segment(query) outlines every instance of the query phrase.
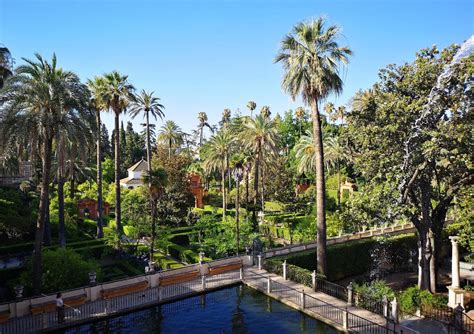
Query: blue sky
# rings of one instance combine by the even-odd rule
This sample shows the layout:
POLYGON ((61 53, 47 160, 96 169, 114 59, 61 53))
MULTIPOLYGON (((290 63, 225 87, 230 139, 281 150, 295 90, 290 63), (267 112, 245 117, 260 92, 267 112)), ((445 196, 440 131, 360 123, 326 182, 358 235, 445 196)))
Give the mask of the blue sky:
MULTIPOLYGON (((281 39, 299 21, 325 15, 331 23, 341 26, 343 30, 342 44, 350 45, 354 53, 345 75, 345 87, 342 96, 329 98, 338 105, 346 103, 357 90, 371 86, 377 78, 378 70, 390 63, 400 63, 413 60, 416 50, 436 44, 441 47, 467 39, 474 31, 474 2, 457 0, 435 1, 374 0, 358 1, 317 0, 309 1, 287 0, 254 0, 250 1, 226 0, 149 1, 101 0, 0 0, 0 42, 9 48, 18 65, 22 57, 31 58, 36 51, 49 59, 54 51, 62 68, 77 72, 83 80, 115 69, 128 75, 131 82, 139 89, 154 90, 166 107, 166 118, 175 120, 186 131, 196 127, 196 114, 202 111, 207 113, 211 123, 217 123, 224 108, 248 113, 245 106, 248 100, 255 100, 258 109, 264 105, 269 105, 273 114, 301 106, 301 101, 292 101, 280 89, 281 65, 272 63, 281 39)), ((105 115, 104 120, 110 130, 113 126, 112 115, 105 115)), ((138 131, 141 119, 136 119, 133 124, 138 131)))

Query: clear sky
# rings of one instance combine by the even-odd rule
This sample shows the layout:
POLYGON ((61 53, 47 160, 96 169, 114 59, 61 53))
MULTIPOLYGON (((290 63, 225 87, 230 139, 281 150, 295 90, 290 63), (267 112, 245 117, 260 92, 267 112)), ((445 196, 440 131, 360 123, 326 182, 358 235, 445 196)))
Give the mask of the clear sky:
MULTIPOLYGON (((35 51, 48 58, 55 52, 62 67, 76 72, 84 80, 115 69, 127 75, 137 89, 154 90, 166 107, 166 118, 175 120, 186 131, 197 126, 196 114, 201 111, 207 112, 211 123, 218 123, 224 108, 248 112, 245 106, 248 100, 255 100, 258 111, 262 105, 269 105, 273 114, 298 107, 301 101, 292 101, 280 89, 281 65, 272 63, 281 39, 297 22, 324 15, 333 23, 342 27, 344 36, 340 43, 350 45, 354 53, 345 75, 345 90, 339 98, 329 98, 338 105, 346 103, 357 90, 371 86, 377 78, 378 70, 390 63, 400 63, 413 60, 416 50, 436 44, 440 47, 462 42, 474 33, 474 1, 448 0, 443 1, 389 0, 358 1, 354 0, 249 0, 188 0, 150 1, 128 0, 0 0, 0 42, 9 48, 18 65, 23 57, 32 58, 35 51)), ((109 129, 113 127, 112 115, 103 116, 109 129)), ((139 130, 140 118, 134 121, 135 130, 139 130)))

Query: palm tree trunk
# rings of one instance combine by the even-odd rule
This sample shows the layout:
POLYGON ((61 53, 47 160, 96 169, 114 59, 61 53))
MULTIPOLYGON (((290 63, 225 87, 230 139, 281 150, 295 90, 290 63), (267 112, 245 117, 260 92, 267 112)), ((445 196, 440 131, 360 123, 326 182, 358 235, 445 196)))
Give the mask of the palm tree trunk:
POLYGON ((39 210, 36 227, 35 240, 33 258, 33 294, 38 295, 41 291, 42 269, 42 248, 46 216, 46 212, 48 209, 49 187, 49 183, 51 168, 52 138, 47 138, 43 145, 42 166, 42 177, 39 210))
POLYGON ((313 135, 315 143, 316 165, 316 188, 317 192, 316 196, 317 218, 317 269, 319 273, 325 275, 327 274, 326 243, 326 228, 325 197, 324 155, 323 148, 321 124, 320 114, 318 108, 318 101, 316 96, 311 102, 313 129, 313 135))
POLYGON ((203 131, 204 125, 201 125, 200 128, 200 136, 199 147, 203 146, 202 145, 203 135, 203 131))
MULTIPOLYGON (((51 229, 50 218, 50 203, 49 196, 47 202, 46 207, 47 207, 46 211, 45 226, 44 231, 44 235, 43 244, 46 246, 50 246, 52 243, 51 229)), ((51 188, 49 193, 50 194, 51 192, 51 188)))
POLYGON ((236 187, 237 187, 236 202, 236 238, 237 236, 236 245, 236 255, 239 255, 240 237, 239 215, 240 207, 240 182, 237 178, 236 187))
POLYGON ((255 195, 254 199, 253 216, 254 222, 256 218, 256 212, 258 204, 259 192, 259 187, 258 183, 259 177, 259 170, 260 158, 261 144, 259 141, 257 144, 257 151, 255 165, 254 186, 255 195))
POLYGON ((65 165, 64 156, 65 151, 64 135, 61 135, 58 130, 57 134, 58 144, 58 172, 57 170, 58 178, 58 215, 59 229, 58 234, 59 240, 59 244, 61 248, 66 248, 65 223, 65 216, 64 209, 65 211, 64 200, 64 163, 65 165))
POLYGON ((122 233, 121 218, 121 212, 120 175, 120 131, 119 112, 115 111, 115 127, 116 131, 115 142, 115 189, 116 193, 115 200, 116 231, 120 236, 122 233))
POLYGON ((337 166, 337 183, 338 181, 337 190, 337 205, 338 209, 340 209, 341 201, 341 179, 340 166, 338 161, 337 166))
POLYGON ((169 154, 169 158, 171 158, 172 146, 172 141, 173 140, 169 139, 169 148, 168 146, 169 150, 168 149, 169 153, 168 151, 169 154))
POLYGON ((245 186, 246 191, 245 195, 246 203, 246 210, 248 209, 249 199, 249 174, 250 170, 246 168, 245 175, 246 175, 245 186))
POLYGON ((96 110, 96 118, 98 130, 97 135, 97 155, 96 159, 97 167, 97 197, 98 197, 97 201, 98 205, 97 228, 97 238, 103 238, 103 209, 102 186, 102 162, 101 139, 101 123, 100 110, 96 110))
POLYGON ((265 198, 264 192, 265 194, 264 181, 264 177, 265 165, 263 157, 263 151, 262 154, 262 158, 261 173, 260 171, 261 177, 261 190, 262 188, 261 195, 261 209, 264 213, 265 207, 265 203, 264 196, 265 198))
POLYGON ((147 157, 148 169, 148 173, 150 174, 152 167, 151 161, 151 157, 150 132, 149 116, 149 112, 150 111, 146 110, 146 143, 147 157))
POLYGON ((221 174, 222 195, 223 203, 222 205, 223 209, 223 219, 225 219, 226 215, 226 199, 225 176, 225 162, 222 163, 221 174))
POLYGON ((155 203, 152 199, 151 201, 151 205, 152 225, 152 231, 150 249, 150 261, 153 261, 154 257, 154 245, 156 237, 156 201, 155 203))

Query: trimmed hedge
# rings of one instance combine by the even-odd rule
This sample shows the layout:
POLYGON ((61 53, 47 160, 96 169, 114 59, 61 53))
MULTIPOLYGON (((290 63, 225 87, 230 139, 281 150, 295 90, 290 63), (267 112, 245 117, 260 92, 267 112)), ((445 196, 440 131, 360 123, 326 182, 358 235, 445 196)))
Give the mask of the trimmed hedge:
MULTIPOLYGON (((376 239, 363 240, 328 246, 327 254, 328 272, 328 280, 333 281, 341 280, 346 277, 361 275, 369 272, 373 264, 372 254, 374 249, 380 242, 376 239)), ((384 239, 384 246, 386 250, 387 259, 392 265, 392 272, 400 271, 409 269, 409 259, 416 250, 417 238, 412 234, 391 237, 384 239)), ((279 259, 287 259, 288 263, 310 271, 316 270, 316 251, 312 250, 292 255, 279 257, 279 259)))
MULTIPOLYGON (((199 255, 197 254, 192 250, 182 246, 175 244, 169 244, 168 247, 169 254, 173 257, 185 263, 191 264, 198 263, 199 261, 199 255)), ((207 261, 212 261, 212 259, 205 257, 204 260, 207 261)))

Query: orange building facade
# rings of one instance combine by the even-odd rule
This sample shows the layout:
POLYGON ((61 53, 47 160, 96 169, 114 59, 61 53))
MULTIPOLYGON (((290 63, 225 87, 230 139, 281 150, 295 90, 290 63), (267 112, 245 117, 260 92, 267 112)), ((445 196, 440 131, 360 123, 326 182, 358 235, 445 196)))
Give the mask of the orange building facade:
POLYGON ((204 196, 204 189, 201 182, 201 176, 198 174, 189 174, 191 191, 193 193, 195 200, 195 207, 198 208, 204 208, 203 198, 204 196))
MULTIPOLYGON (((80 218, 89 218, 95 220, 97 219, 98 215, 98 204, 96 200, 88 198, 86 198, 78 201, 78 205, 79 215, 80 218)), ((103 215, 108 215, 109 213, 110 206, 107 202, 103 202, 103 215)))

